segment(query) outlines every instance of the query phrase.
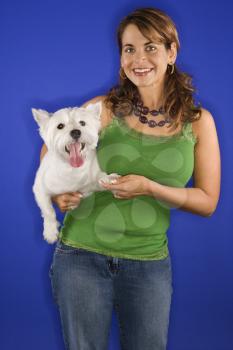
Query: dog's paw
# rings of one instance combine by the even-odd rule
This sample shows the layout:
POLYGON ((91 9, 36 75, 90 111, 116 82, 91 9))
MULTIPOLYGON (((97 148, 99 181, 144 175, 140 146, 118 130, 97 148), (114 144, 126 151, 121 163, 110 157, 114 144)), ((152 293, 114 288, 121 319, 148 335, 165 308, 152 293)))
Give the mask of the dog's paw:
POLYGON ((59 232, 55 232, 57 233, 44 233, 44 239, 50 244, 52 244, 56 242, 57 241, 59 232))
POLYGON ((58 238, 59 232, 58 230, 59 224, 56 220, 55 222, 45 222, 44 225, 44 230, 43 235, 45 240, 50 244, 52 244, 56 242, 58 238))
POLYGON ((122 176, 115 173, 113 173, 109 175, 107 174, 101 177, 99 180, 100 186, 101 184, 101 182, 109 184, 114 184, 119 177, 120 177, 122 176))

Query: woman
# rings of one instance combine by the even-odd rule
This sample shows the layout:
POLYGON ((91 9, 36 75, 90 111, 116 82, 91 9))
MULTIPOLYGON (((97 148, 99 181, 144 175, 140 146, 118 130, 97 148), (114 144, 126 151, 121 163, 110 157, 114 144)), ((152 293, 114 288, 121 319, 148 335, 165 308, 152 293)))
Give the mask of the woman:
MULTIPOLYGON (((102 127, 97 152, 101 168, 108 173, 115 172, 123 176, 115 183, 102 186, 108 191, 99 192, 81 201, 80 193, 67 193, 55 197, 54 201, 63 212, 78 204, 78 208, 67 213, 54 256, 50 272, 54 294, 60 311, 64 337, 67 349, 77 350, 88 349, 107 349, 113 306, 118 314, 120 329, 120 338, 122 349, 133 350, 159 350, 166 349, 170 307, 172 290, 171 279, 171 268, 166 233, 169 226, 169 216, 170 208, 177 208, 204 216, 210 216, 214 211, 218 202, 220 187, 220 158, 218 140, 213 118, 207 110, 195 106, 192 95, 194 90, 189 76, 179 71, 175 64, 179 43, 177 32, 174 23, 166 14, 156 9, 147 8, 134 11, 121 22, 118 31, 118 39, 121 61, 120 84, 105 96, 97 97, 84 105, 101 100, 103 108, 101 118, 102 127), (193 173, 194 187, 184 188, 193 173)), ((45 146, 42 150, 42 157, 46 150, 45 146)))

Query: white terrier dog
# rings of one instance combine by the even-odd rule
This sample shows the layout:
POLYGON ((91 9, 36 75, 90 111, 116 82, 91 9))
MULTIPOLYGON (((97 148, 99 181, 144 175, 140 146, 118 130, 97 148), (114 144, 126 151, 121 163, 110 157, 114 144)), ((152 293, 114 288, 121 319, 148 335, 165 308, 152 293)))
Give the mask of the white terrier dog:
POLYGON ((96 150, 101 123, 100 121, 101 107, 101 102, 98 103, 89 105, 85 108, 77 108, 79 107, 61 109, 52 114, 44 110, 32 109, 32 113, 39 126, 39 132, 49 150, 45 155, 36 174, 33 190, 37 202, 41 210, 42 216, 44 219, 44 229, 43 236, 48 243, 53 243, 57 240, 58 234, 59 223, 56 219, 55 211, 52 204, 51 197, 58 194, 69 192, 80 191, 85 198, 95 191, 101 191, 105 190, 98 181, 112 183, 120 176, 116 174, 108 175, 100 169, 96 154, 96 150))

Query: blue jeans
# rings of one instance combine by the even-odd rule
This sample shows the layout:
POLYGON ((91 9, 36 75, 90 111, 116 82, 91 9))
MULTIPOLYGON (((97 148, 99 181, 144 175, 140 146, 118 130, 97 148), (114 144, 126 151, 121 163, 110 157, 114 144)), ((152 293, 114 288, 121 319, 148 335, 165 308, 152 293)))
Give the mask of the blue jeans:
POLYGON ((119 323, 121 350, 165 350, 166 347, 172 289, 170 256, 162 260, 145 261, 110 257, 78 248, 73 248, 58 241, 55 250, 50 272, 53 294, 59 309, 61 320, 65 345, 67 350, 108 350, 108 340, 111 327, 112 312, 114 307, 119 323))

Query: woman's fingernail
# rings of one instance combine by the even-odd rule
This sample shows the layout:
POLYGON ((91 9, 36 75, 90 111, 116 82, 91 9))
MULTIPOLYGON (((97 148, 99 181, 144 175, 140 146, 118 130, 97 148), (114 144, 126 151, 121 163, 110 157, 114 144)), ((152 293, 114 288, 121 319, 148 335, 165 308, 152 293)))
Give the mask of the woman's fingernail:
POLYGON ((115 179, 111 180, 111 184, 115 184, 117 181, 118 180, 115 179))

